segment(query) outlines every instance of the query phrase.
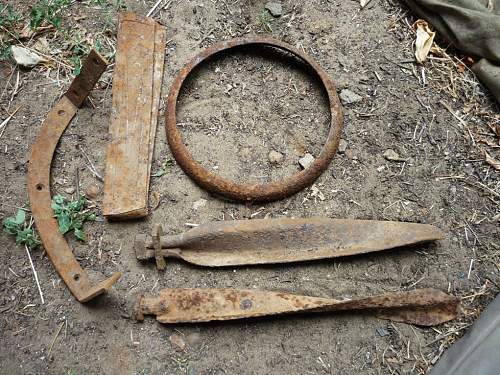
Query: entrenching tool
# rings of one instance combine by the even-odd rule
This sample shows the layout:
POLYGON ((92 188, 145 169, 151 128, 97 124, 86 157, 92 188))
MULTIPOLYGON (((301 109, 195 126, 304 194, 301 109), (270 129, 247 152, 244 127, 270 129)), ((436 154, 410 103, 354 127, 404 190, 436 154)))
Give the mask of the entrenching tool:
POLYGON ((140 321, 144 319, 144 315, 156 315, 156 319, 162 323, 189 323, 238 319, 264 316, 311 312, 354 311, 373 311, 378 318, 426 326, 437 325, 453 319, 458 315, 459 307, 459 298, 434 289, 421 289, 405 292, 397 292, 350 300, 341 300, 295 295, 286 293, 265 291, 229 289, 163 289, 157 297, 140 296, 136 302, 134 310, 134 317, 140 321))
POLYGON ((347 256, 385 250, 444 238, 443 232, 432 225, 401 222, 366 220, 315 218, 297 219, 281 218, 279 219, 264 219, 223 221, 204 224, 177 235, 161 235, 161 229, 156 226, 152 237, 141 235, 136 236, 134 247, 137 259, 144 260, 152 258, 156 259, 158 269, 164 269, 166 265, 164 257, 180 258, 186 261, 197 265, 214 267, 259 264, 286 263, 347 256))

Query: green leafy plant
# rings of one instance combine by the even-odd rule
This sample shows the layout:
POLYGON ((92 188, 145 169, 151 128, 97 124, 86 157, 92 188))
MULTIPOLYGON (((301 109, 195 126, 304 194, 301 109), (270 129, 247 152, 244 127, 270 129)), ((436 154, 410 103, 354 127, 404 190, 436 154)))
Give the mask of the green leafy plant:
POLYGON ((8 217, 4 219, 3 225, 6 232, 15 236, 17 244, 24 244, 31 249, 33 249, 40 245, 41 243, 31 224, 26 224, 26 215, 25 210, 19 209, 15 217, 8 217))
POLYGON ((162 163, 162 164, 160 169, 153 174, 152 176, 155 177, 160 177, 166 174, 168 169, 172 166, 174 165, 174 161, 172 159, 168 158, 162 163))
POLYGON ((0 27, 7 32, 3 33, 0 33, 0 61, 8 58, 11 54, 9 39, 12 35, 16 36, 17 32, 16 30, 17 26, 21 20, 21 15, 14 10, 12 6, 8 5, 0 8, 0 27))
POLYGON ((82 65, 81 57, 79 56, 73 56, 69 59, 73 67, 73 74, 74 76, 78 76, 80 74, 82 65))
POLYGON ((15 11, 11 5, 8 5, 3 7, 0 11, 0 27, 3 27, 9 30, 13 28, 20 20, 21 22, 21 15, 15 11))
POLYGON ((64 197, 56 194, 53 198, 51 207, 54 211, 55 216, 58 222, 59 231, 63 234, 73 231, 75 237, 81 241, 86 241, 86 236, 83 230, 83 223, 86 221, 94 221, 96 217, 94 213, 91 213, 86 210, 86 199, 84 196, 80 196, 76 201, 69 201, 64 197))
POLYGON ((1 45, 0 48, 0 61, 5 60, 10 57, 11 53, 10 45, 1 45))
POLYGON ((66 8, 70 4, 70 0, 39 0, 36 4, 32 6, 31 10, 30 19, 30 25, 31 29, 35 30, 39 27, 46 23, 50 24, 59 29, 61 26, 62 19, 61 14, 62 10, 66 8))

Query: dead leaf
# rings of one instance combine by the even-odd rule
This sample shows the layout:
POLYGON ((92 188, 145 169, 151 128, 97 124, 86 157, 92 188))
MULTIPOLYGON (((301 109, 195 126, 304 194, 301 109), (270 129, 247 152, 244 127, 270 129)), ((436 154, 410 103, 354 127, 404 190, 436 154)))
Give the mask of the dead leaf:
POLYGON ((314 183, 311 188, 312 191, 311 196, 313 197, 317 197, 322 201, 324 201, 326 199, 324 195, 314 183))
POLYGON ((417 20, 415 24, 417 28, 416 32, 415 53, 416 61, 421 64, 425 62, 433 44, 433 41, 435 36, 435 32, 431 31, 428 24, 425 20, 417 20))
POLYGON ((178 349, 182 351, 184 351, 186 346, 186 344, 184 340, 181 336, 181 335, 174 333, 169 337, 169 341, 178 349))
POLYGON ((360 4, 361 8, 363 8, 370 3, 371 0, 360 0, 360 4))
POLYGON ((161 200, 161 195, 159 194, 160 193, 156 191, 152 193, 151 206, 152 210, 156 210, 160 204, 161 200))
POLYGON ((207 202, 208 201, 202 198, 193 203, 193 208, 195 211, 202 207, 206 205, 207 202))
POLYGON ((499 142, 495 142, 489 139, 483 138, 482 138, 477 141, 477 142, 485 144, 492 148, 500 148, 500 144, 499 142))
POLYGON ((50 55, 51 53, 51 48, 46 38, 44 37, 39 37, 35 43, 34 43, 32 48, 37 51, 41 53, 46 55, 50 55))
POLYGON ((55 29, 56 28, 52 25, 39 27, 35 30, 37 31, 32 30, 29 24, 27 24, 21 31, 19 35, 19 39, 28 39, 34 37, 34 36, 42 33, 48 31, 55 29))
POLYGON ((397 152, 392 149, 388 149, 383 153, 383 157, 387 160, 392 161, 405 161, 408 159, 401 158, 397 152))
POLYGON ((500 161, 496 160, 495 158, 491 157, 487 151, 484 151, 485 159, 485 161, 495 169, 495 170, 500 171, 500 161))

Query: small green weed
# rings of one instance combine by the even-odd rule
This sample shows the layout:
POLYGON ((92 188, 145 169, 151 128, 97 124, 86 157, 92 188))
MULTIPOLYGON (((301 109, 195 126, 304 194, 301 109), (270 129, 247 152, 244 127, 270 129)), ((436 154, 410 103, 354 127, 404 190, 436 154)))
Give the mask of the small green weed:
POLYGON ((33 229, 30 224, 26 224, 26 215, 25 210, 19 209, 15 217, 8 217, 4 219, 3 225, 6 232, 10 234, 15 235, 17 244, 24 244, 31 249, 33 249, 40 245, 41 243, 37 235, 33 229))
POLYGON ((0 33, 0 61, 8 58, 11 54, 10 44, 8 40, 4 39, 10 34, 16 36, 17 34, 16 28, 22 18, 20 14, 15 11, 12 6, 8 5, 0 8, 0 27, 6 31, 6 33, 0 33))
POLYGON ((67 34, 67 38, 70 42, 71 47, 70 48, 73 55, 69 59, 73 67, 73 74, 76 76, 80 74, 82 63, 82 58, 90 52, 91 48, 85 38, 82 32, 76 30, 75 32, 67 34))
POLYGON ((73 231, 76 238, 82 241, 86 241, 86 236, 83 230, 83 223, 86 221, 95 221, 96 215, 85 210, 86 206, 86 199, 84 196, 80 196, 77 201, 68 201, 65 197, 58 195, 53 197, 51 208, 54 210, 55 216, 58 222, 59 231, 63 234, 73 231))
POLYGON ((10 5, 3 7, 0 11, 0 27, 2 27, 10 31, 18 23, 21 21, 21 15, 15 11, 11 5, 10 5))
POLYGON ((1 45, 0 48, 0 61, 5 60, 10 57, 11 53, 10 45, 1 45))
POLYGON ((265 8, 260 15, 257 18, 258 25, 262 28, 264 32, 272 33, 272 23, 274 19, 270 13, 265 8))
POLYGON ((32 30, 36 30, 39 27, 46 23, 50 24, 59 29, 62 21, 61 12, 70 4, 70 0, 39 0, 36 4, 32 6, 31 10, 30 19, 30 26, 32 30))
POLYGON ((168 169, 172 166, 174 165, 174 161, 172 159, 168 158, 162 163, 162 164, 160 169, 153 174, 152 176, 155 177, 160 177, 166 174, 168 169))

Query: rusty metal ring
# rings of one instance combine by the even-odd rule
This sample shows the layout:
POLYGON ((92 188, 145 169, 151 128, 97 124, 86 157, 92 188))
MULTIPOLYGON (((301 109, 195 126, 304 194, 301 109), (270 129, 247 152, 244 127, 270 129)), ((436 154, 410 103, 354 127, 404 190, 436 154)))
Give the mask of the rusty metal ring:
POLYGON ((168 141, 172 154, 185 173, 203 188, 211 192, 236 201, 255 202, 268 202, 282 199, 294 194, 313 183, 328 166, 337 150, 343 123, 343 119, 341 107, 334 84, 324 69, 310 57, 289 44, 271 38, 253 37, 246 37, 219 43, 204 50, 182 68, 171 87, 167 102, 166 115, 166 132, 168 141), (309 65, 320 79, 327 93, 330 105, 331 125, 327 139, 319 155, 309 167, 300 172, 279 181, 263 184, 238 184, 208 171, 193 159, 187 148, 183 143, 181 134, 177 126, 176 113, 177 100, 181 88, 185 80, 195 67, 205 60, 216 54, 236 47, 249 45, 262 45, 274 47, 292 54, 309 65))

